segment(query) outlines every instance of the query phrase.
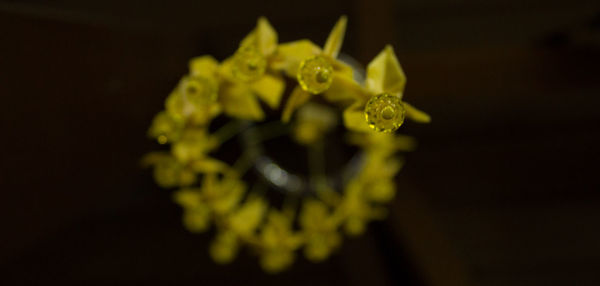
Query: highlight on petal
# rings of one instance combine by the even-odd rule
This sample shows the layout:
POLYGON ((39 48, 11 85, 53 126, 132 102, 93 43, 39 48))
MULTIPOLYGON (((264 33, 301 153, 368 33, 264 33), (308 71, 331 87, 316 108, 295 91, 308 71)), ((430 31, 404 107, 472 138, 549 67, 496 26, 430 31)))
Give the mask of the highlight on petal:
POLYGON ((406 82, 406 77, 394 52, 392 46, 388 45, 368 64, 366 84, 368 90, 374 94, 378 94, 383 92, 394 93, 401 93, 404 89, 406 82))
POLYGON ((220 95, 220 101, 226 114, 233 117, 248 120, 260 120, 264 119, 264 114, 257 99, 249 88, 245 85, 235 84, 237 85, 230 85, 225 88, 220 95))
POLYGON ((304 39, 292 42, 280 44, 277 51, 277 55, 272 63, 272 68, 276 70, 283 70, 289 77, 295 77, 301 61, 305 59, 321 53, 321 49, 309 40, 304 39))
POLYGON ((191 76, 199 76, 213 78, 218 70, 219 64, 216 59, 211 56, 202 56, 193 58, 189 62, 189 68, 191 76))
POLYGON ((423 123, 427 123, 431 122, 431 117, 426 113, 420 110, 405 102, 403 103, 406 111, 406 117, 407 117, 416 122, 423 123))
POLYGON ((342 45, 346 28, 347 20, 347 16, 342 16, 337 22, 328 37, 324 47, 323 53, 334 58, 337 57, 342 45))
POLYGON ((258 97, 266 103, 273 109, 275 109, 279 107, 282 95, 285 89, 285 84, 283 80, 279 77, 274 76, 266 74, 256 81, 250 84, 251 89, 256 93, 258 97))
POLYGON ((267 56, 275 52, 277 45, 278 41, 278 37, 276 32, 265 17, 260 17, 258 20, 255 32, 256 42, 258 49, 263 55, 263 56, 267 56))
POLYGON ((289 98, 286 103, 286 104, 282 113, 282 122, 289 122, 294 111, 309 100, 312 95, 304 90, 298 85, 292 92, 289 98))

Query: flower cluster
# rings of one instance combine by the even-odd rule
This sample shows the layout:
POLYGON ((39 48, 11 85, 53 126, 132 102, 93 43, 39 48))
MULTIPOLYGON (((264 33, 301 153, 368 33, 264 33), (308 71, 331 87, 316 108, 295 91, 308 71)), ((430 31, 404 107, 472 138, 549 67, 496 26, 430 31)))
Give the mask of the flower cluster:
POLYGON ((403 164, 396 152, 412 150, 414 144, 411 138, 393 133, 407 118, 420 122, 430 122, 430 117, 402 100, 406 78, 391 46, 387 46, 366 67, 366 82, 356 82, 353 68, 338 59, 346 27, 346 18, 342 17, 336 24, 322 48, 307 40, 279 44, 277 33, 265 18, 259 18, 256 27, 241 42, 238 49, 231 57, 220 62, 210 56, 194 57, 189 64, 189 73, 183 77, 165 101, 165 110, 155 115, 148 134, 160 144, 170 144, 170 151, 149 153, 143 159, 143 163, 154 168, 154 179, 160 187, 175 189, 173 196, 175 202, 183 208, 183 224, 190 232, 204 232, 213 227, 217 233, 210 247, 210 254, 217 263, 231 262, 243 245, 258 252, 261 266, 268 272, 279 272, 292 264, 297 250, 302 249, 306 258, 312 261, 322 261, 340 246, 343 233, 357 235, 363 232, 369 220, 384 218, 386 211, 383 204, 393 199, 396 189, 394 178, 403 164), (363 149, 362 163, 356 175, 346 183, 342 190, 335 190, 322 179, 317 185, 315 195, 304 197, 299 206, 287 205, 280 209, 271 206, 265 196, 257 192, 242 179, 245 171, 244 164, 229 164, 213 156, 214 152, 236 133, 236 125, 226 125, 215 132, 208 132, 212 121, 219 116, 254 122, 263 122, 266 117, 262 105, 277 111, 282 106, 281 121, 292 126, 292 136, 297 143, 311 149, 333 128, 341 121, 348 131, 347 142, 363 149), (286 79, 297 83, 283 105, 282 101, 286 79), (342 121, 332 111, 337 109, 342 115, 342 121))

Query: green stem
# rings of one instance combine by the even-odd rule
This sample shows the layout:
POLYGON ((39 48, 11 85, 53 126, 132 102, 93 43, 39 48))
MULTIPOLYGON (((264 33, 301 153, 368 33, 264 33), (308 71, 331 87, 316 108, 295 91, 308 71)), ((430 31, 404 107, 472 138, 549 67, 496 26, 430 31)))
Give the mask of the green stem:
POLYGON ((240 122, 236 120, 233 120, 218 129, 214 134, 214 135, 219 141, 219 145, 224 143, 238 134, 243 130, 240 126, 240 122))

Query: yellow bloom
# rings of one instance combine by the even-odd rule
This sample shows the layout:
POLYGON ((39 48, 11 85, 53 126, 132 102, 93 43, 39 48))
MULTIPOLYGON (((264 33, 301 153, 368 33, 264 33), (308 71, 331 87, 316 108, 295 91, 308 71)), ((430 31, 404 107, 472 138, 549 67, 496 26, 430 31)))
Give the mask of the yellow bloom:
POLYGON ((206 230, 209 225, 212 214, 223 215, 232 211, 238 204, 246 190, 245 184, 239 180, 225 177, 219 180, 216 174, 212 173, 204 176, 201 188, 191 188, 181 189, 174 193, 173 200, 184 208, 183 222, 187 229, 192 232, 201 232, 206 230))
POLYGON ((293 132, 294 137, 299 143, 307 145, 311 144, 323 137, 326 132, 333 128, 337 124, 337 120, 335 112, 326 106, 313 103, 308 103, 301 107, 298 113, 297 119, 293 129, 294 133, 293 132))
POLYGON ((177 161, 174 157, 167 153, 161 152, 153 152, 153 153, 146 154, 142 160, 142 166, 154 166, 154 178, 158 185, 164 188, 179 187, 189 186, 196 182, 196 175, 193 170, 177 161))
POLYGON ((365 132, 363 133, 350 133, 347 138, 350 144, 359 146, 368 153, 372 155, 374 154, 378 154, 383 157, 392 155, 398 151, 410 151, 414 150, 416 143, 412 137, 408 136, 389 133, 373 132, 365 132))
POLYGON ((307 259, 314 261, 321 261, 327 258, 335 248, 339 246, 341 242, 341 237, 337 230, 338 226, 338 221, 331 215, 329 210, 323 202, 311 199, 305 201, 299 217, 299 222, 306 238, 306 244, 304 249, 304 253, 307 259))
POLYGON ((352 180, 347 184, 345 191, 345 195, 341 204, 340 203, 340 208, 346 219, 344 223, 344 228, 349 235, 357 235, 362 234, 368 221, 374 219, 379 219, 385 217, 386 212, 384 208, 372 206, 365 198, 363 194, 364 186, 360 180, 352 180))
MULTIPOLYGON (((291 43, 286 45, 287 53, 294 52, 298 52, 303 55, 311 54, 311 56, 302 60, 299 64, 296 74, 299 84, 292 92, 286 104, 282 113, 282 121, 287 122, 291 119, 293 112, 303 104, 310 100, 313 94, 318 94, 323 93, 323 96, 330 101, 342 101, 354 99, 360 91, 360 86, 354 82, 352 68, 336 59, 342 44, 346 27, 347 18, 343 16, 338 21, 331 32, 322 51, 310 44, 305 40, 291 43)), ((279 66, 288 69, 297 65, 294 61, 299 58, 297 56, 287 59, 293 62, 279 66)))
POLYGON ((222 264, 230 263, 235 257, 239 249, 239 240, 237 236, 233 231, 224 230, 219 232, 211 244, 209 250, 211 256, 215 262, 222 264))
POLYGON ((277 34, 265 17, 258 18, 257 27, 243 40, 236 54, 222 63, 219 73, 224 80, 219 100, 226 114, 233 117, 249 120, 264 120, 264 113, 257 99, 259 98, 272 108, 278 108, 285 86, 283 79, 278 74, 272 73, 268 65, 274 56, 277 48, 277 34))
POLYGON ((259 197, 250 197, 242 206, 229 216, 229 225, 232 230, 238 235, 248 237, 252 236, 257 227, 261 223, 268 206, 265 200, 259 197))
POLYGON ((345 110, 344 115, 344 122, 346 127, 354 131, 365 132, 371 129, 383 132, 394 132, 403 122, 405 116, 415 121, 426 123, 431 121, 430 116, 401 100, 406 82, 406 78, 392 47, 388 45, 368 65, 367 70, 366 90, 361 98, 345 110))
POLYGON ((208 152, 212 151, 218 146, 218 142, 214 136, 210 136, 205 128, 199 128, 189 129, 189 128, 185 130, 181 139, 172 145, 172 153, 178 161, 185 163, 205 157, 208 152))
POLYGON ((294 251, 300 246, 302 241, 300 237, 292 232, 292 219, 278 211, 271 210, 268 215, 266 224, 264 226, 260 234, 261 248, 261 254, 260 263, 264 270, 274 273, 283 270, 292 264, 295 256, 294 251))
POLYGON ((203 181, 202 188, 202 194, 206 202, 210 204, 212 209, 218 214, 224 214, 233 211, 238 205, 246 191, 247 188, 244 182, 236 178, 225 176, 220 179, 218 179, 216 174, 206 174, 203 181))
POLYGON ((149 136, 156 139, 160 144, 164 144, 174 142, 178 140, 181 136, 185 123, 181 120, 177 118, 172 116, 168 113, 163 111, 158 113, 154 118, 151 126, 148 132, 149 136))
POLYGON ((176 159, 182 164, 186 166, 191 170, 198 173, 223 173, 230 169, 226 163, 210 157, 206 154, 218 148, 219 143, 216 137, 208 134, 206 128, 187 128, 181 137, 181 139, 172 145, 171 152, 176 159))
POLYGON ((186 209, 184 210, 183 217, 183 223, 186 229, 193 233, 197 233, 206 231, 209 227, 211 222, 211 216, 210 208, 205 204, 199 203, 197 207, 186 209))
POLYGON ((183 77, 178 85, 166 99, 165 106, 168 113, 173 117, 187 120, 191 123, 197 125, 206 125, 221 112, 221 107, 217 102, 219 90, 219 82, 217 77, 218 63, 215 59, 209 56, 203 56, 192 59, 189 64, 190 70, 190 74, 183 77))

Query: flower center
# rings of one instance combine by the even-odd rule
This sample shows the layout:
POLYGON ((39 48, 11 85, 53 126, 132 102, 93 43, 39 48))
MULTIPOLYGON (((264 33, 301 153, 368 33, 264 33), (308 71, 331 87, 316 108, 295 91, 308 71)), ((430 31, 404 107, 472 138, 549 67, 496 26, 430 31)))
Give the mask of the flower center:
POLYGON ((392 120, 395 114, 395 110, 391 106, 387 106, 385 107, 384 107, 381 113, 381 117, 386 120, 392 120))
POLYGON ((405 110, 399 96, 387 93, 381 93, 383 94, 376 95, 370 98, 365 107, 364 114, 368 125, 374 130, 379 132, 390 133, 396 130, 403 124, 405 115, 405 110))
POLYGON ((306 59, 301 62, 297 75, 298 81, 303 90, 313 94, 317 94, 326 91, 330 87, 332 80, 333 68, 329 61, 322 56, 314 56, 306 59))
POLYGON ((330 78, 330 71, 328 70, 319 70, 317 73, 316 77, 316 81, 321 84, 326 83, 330 78))
POLYGON ((244 82, 248 82, 256 80, 262 76, 265 72, 267 64, 267 60, 258 50, 255 46, 251 45, 247 45, 239 48, 237 52, 233 55, 232 70, 233 76, 237 79, 244 82))

